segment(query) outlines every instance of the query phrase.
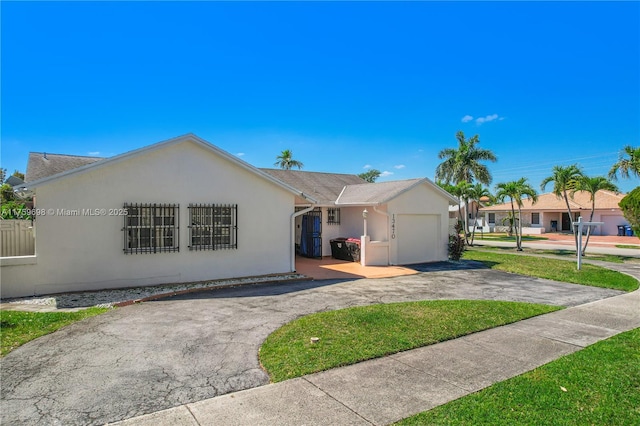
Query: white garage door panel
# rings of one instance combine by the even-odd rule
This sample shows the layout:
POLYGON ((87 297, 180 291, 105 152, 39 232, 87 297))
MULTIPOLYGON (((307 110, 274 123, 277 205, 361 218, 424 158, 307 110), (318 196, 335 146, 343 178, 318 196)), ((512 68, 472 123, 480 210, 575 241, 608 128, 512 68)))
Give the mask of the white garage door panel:
POLYGON ((605 222, 602 226, 601 233, 598 235, 611 235, 615 236, 618 232, 618 225, 626 223, 626 221, 623 216, 617 215, 601 215, 600 221, 605 222))
POLYGON ((396 234, 398 255, 397 260, 399 264, 409 264, 441 260, 439 242, 440 244, 440 217, 437 215, 397 215, 397 230, 396 234))

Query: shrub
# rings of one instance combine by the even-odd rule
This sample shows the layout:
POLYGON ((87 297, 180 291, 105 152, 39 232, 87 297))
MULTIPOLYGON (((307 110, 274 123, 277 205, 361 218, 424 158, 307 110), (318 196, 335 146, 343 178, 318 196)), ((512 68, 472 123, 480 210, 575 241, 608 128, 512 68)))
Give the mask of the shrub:
POLYGON ((462 222, 458 222, 455 226, 456 233, 449 235, 449 241, 448 246, 449 258, 456 261, 460 260, 465 250, 465 240, 460 234, 464 226, 462 222))
POLYGON ((640 186, 637 187, 629 193, 620 201, 619 205, 625 217, 629 222, 635 234, 636 235, 640 235, 640 186))

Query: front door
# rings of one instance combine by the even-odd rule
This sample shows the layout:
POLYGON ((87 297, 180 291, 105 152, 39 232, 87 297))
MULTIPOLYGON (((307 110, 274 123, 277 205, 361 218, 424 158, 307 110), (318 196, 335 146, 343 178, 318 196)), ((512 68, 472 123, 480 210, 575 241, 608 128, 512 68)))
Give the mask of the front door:
MULTIPOLYGON (((571 231, 572 229, 571 220, 569 219, 569 215, 567 212, 563 212, 565 213, 562 213, 562 226, 561 230, 564 231, 571 231)), ((574 220, 572 221, 577 221, 580 216, 580 213, 574 213, 574 220)))
POLYGON ((322 213, 319 209, 305 213, 302 217, 301 231, 300 254, 305 257, 318 258, 322 258, 322 213))

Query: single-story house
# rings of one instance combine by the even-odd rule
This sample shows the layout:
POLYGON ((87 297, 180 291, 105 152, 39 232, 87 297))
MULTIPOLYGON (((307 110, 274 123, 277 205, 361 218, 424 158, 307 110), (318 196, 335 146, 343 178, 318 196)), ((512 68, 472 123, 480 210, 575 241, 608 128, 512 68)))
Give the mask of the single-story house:
MULTIPOLYGON (((571 232, 572 228, 571 223, 577 221, 581 215, 584 222, 590 219, 592 202, 590 193, 583 191, 578 191, 568 200, 574 217, 570 219, 564 199, 552 193, 539 194, 536 204, 529 199, 522 199, 522 225, 524 234, 539 234, 547 232, 571 232)), ((625 194, 603 190, 596 192, 593 222, 605 222, 600 226, 595 226, 592 231, 592 235, 618 235, 618 226, 629 225, 618 204, 624 198, 625 194)), ((491 230, 503 231, 508 228, 508 224, 504 219, 511 213, 511 202, 482 207, 479 211, 485 215, 485 220, 491 230)))
POLYGON ((362 263, 384 265, 447 260, 448 206, 458 200, 427 179, 369 184, 352 175, 258 169, 191 133, 109 158, 60 156, 32 152, 27 175, 37 177, 24 184, 35 196, 35 255, 0 259, 2 279, 1 298, 66 292, 201 281, 294 272, 296 250, 305 236, 301 227, 305 216, 312 217, 311 237, 318 248, 305 253, 314 257, 331 255, 329 240, 336 236, 357 237, 364 235, 363 210, 367 210, 368 231, 363 241, 362 263))

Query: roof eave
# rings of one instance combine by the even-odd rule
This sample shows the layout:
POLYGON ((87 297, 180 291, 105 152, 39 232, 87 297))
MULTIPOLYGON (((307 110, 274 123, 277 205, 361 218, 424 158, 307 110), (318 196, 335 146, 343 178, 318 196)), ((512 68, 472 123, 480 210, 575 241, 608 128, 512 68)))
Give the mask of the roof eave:
POLYGON ((317 200, 297 189, 281 181, 238 158, 204 140, 192 133, 188 133, 183 135, 140 148, 118 155, 101 160, 73 169, 27 183, 22 188, 32 189, 53 182, 71 175, 81 173, 89 169, 97 169, 110 164, 114 164, 135 156, 143 152, 152 152, 167 146, 190 140, 203 147, 212 151, 242 168, 255 174, 258 175, 284 189, 309 201, 316 205, 317 200))

